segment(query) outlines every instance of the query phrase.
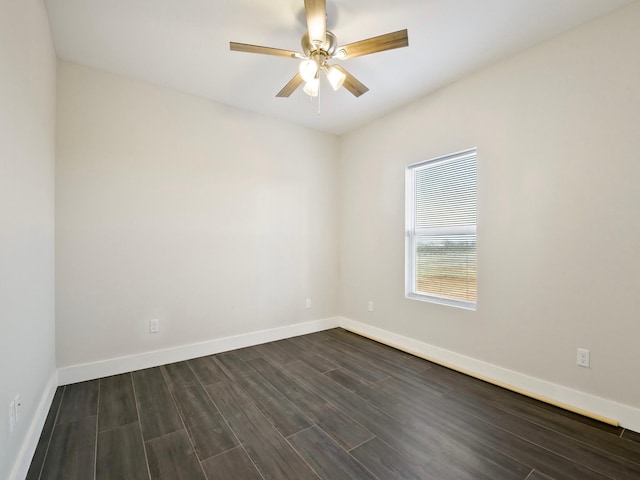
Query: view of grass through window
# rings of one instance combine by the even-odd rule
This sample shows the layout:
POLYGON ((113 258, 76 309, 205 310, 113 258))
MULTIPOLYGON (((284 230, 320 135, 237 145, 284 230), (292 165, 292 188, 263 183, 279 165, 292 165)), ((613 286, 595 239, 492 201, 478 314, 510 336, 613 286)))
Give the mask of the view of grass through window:
POLYGON ((476 298, 476 248, 475 235, 471 236, 448 236, 418 237, 416 252, 416 293, 432 294, 474 302, 476 298))

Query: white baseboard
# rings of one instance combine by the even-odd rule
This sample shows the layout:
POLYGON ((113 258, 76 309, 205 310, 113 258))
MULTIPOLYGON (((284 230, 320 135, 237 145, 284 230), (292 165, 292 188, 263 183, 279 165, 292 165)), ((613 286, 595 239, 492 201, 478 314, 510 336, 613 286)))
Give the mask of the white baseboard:
POLYGON ((95 362, 64 367, 58 369, 58 385, 64 385, 119 374, 218 353, 282 339, 316 332, 340 326, 339 319, 336 317, 306 322, 292 325, 227 337, 166 349, 141 353, 134 355, 103 360, 95 362))
POLYGON ((339 321, 341 327, 364 336, 415 355, 514 391, 608 423, 618 424, 627 429, 640 433, 640 409, 619 403, 523 374, 438 347, 353 320, 341 317, 339 321))
POLYGON ((27 474, 48 414, 58 383, 58 378, 57 371, 54 371, 49 380, 34 414, 33 418, 9 476, 9 480, 21 480, 25 478, 27 474))

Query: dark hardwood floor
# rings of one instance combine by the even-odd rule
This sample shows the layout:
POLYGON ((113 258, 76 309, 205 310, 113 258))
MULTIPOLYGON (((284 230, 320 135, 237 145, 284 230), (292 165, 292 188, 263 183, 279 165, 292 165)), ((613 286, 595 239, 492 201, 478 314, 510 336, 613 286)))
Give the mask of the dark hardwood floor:
POLYGON ((541 480, 640 479, 640 436, 521 396, 339 329, 322 332, 154 368, 58 388, 28 474, 27 480, 162 479, 178 480, 311 479, 443 479, 447 480, 484 479, 541 480))

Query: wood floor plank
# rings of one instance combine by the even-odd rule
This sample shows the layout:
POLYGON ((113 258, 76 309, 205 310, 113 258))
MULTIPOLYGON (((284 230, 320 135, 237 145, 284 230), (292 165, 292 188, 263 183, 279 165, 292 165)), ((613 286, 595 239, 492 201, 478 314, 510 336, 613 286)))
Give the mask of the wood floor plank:
MULTIPOLYGON (((588 443, 593 443, 610 454, 628 458, 633 461, 640 462, 640 443, 623 442, 616 436, 605 430, 582 422, 578 422, 563 414, 544 408, 523 399, 521 395, 515 396, 502 394, 498 396, 494 395, 486 403, 507 413, 573 438, 588 443)), ((466 396, 479 404, 485 404, 468 389, 463 390, 458 388, 455 391, 466 396)))
POLYGON ((362 398, 384 410, 402 423, 417 428, 421 425, 423 430, 427 429, 433 432, 445 432, 448 437, 455 440, 457 444, 471 451, 476 450, 483 444, 487 450, 481 456, 509 471, 521 465, 531 469, 535 468, 558 477, 558 479, 587 478, 602 479, 604 475, 540 446, 523 439, 514 432, 511 433, 492 424, 481 420, 467 412, 447 396, 435 397, 423 402, 416 402, 404 394, 402 388, 395 390, 385 388, 384 382, 379 382, 375 388, 364 389, 358 393, 362 398))
POLYGON ((481 382, 485 384, 496 391, 495 396, 500 397, 502 393, 505 397, 518 397, 519 401, 534 405, 538 408, 543 409, 555 415, 565 416, 575 422, 583 424, 610 434, 615 437, 619 437, 623 431, 622 427, 612 425, 560 408, 548 403, 542 402, 533 398, 513 392, 491 384, 487 384, 476 379, 469 377, 466 380, 475 383, 481 382))
POLYGON ((184 361, 164 365, 160 367, 168 386, 173 390, 195 385, 199 383, 197 378, 190 366, 188 362, 184 361))
MULTIPOLYGON (((439 366, 435 366, 426 373, 436 377, 438 381, 442 379, 448 381, 454 392, 452 395, 459 394, 471 399, 473 404, 478 406, 483 405, 488 409, 497 408, 505 411, 504 417, 509 418, 511 413, 528 421, 588 443, 597 440, 598 449, 608 452, 603 456, 615 455, 623 457, 630 461, 638 457, 638 452, 621 442, 605 429, 597 428, 581 421, 577 422, 564 413, 559 413, 547 408, 540 408, 539 403, 529 398, 509 392, 492 385, 461 375, 439 366)), ((608 468, 605 464, 604 471, 611 468, 618 472, 619 464, 608 468)), ((597 458, 602 457, 602 452, 597 452, 594 465, 599 462, 597 458)), ((402 389, 404 395, 410 393, 406 389, 402 389)), ((560 443, 565 444, 563 438, 560 443)), ((576 451, 582 450, 578 446, 576 451)))
MULTIPOLYGON (((192 384, 184 382, 185 377, 184 372, 169 368, 163 371, 179 413, 190 436, 199 458, 203 460, 228 450, 238 445, 234 436, 217 409, 200 383, 192 384)), ((194 380, 195 375, 191 374, 194 380)))
POLYGON ((541 473, 537 471, 533 471, 526 479, 527 480, 556 480, 551 477, 541 473))
POLYGON ((92 479, 94 475, 96 441, 97 419, 95 415, 77 420, 60 423, 55 426, 40 478, 48 480, 81 480, 92 479))
POLYGON ((126 425, 138 421, 138 417, 133 390, 133 386, 130 374, 123 374, 100 379, 99 390, 99 405, 98 430, 102 431, 126 425))
POLYGON ((231 382, 221 382, 205 387, 258 469, 265 479, 300 480, 313 479, 317 480, 317 476, 249 399, 244 392, 231 382))
POLYGON ((52 434, 63 395, 64 387, 58 387, 56 390, 41 433, 40 437, 25 480, 38 480, 40 476, 49 444, 52 434))
POLYGON ((57 419, 57 424, 73 421, 97 415, 98 401, 98 390, 99 384, 98 380, 88 381, 65 386, 61 404, 57 419))
POLYGON ((430 476, 439 480, 447 480, 455 478, 457 480, 522 480, 529 469, 523 468, 524 472, 519 472, 512 470, 503 468, 498 464, 492 463, 490 459, 484 456, 479 456, 471 450, 467 450, 463 452, 457 451, 454 456, 450 455, 451 452, 444 452, 436 457, 425 467, 428 471, 430 476), (461 454, 465 455, 462 461, 460 461, 461 454))
MULTIPOLYGON (((462 419, 462 423, 458 427, 465 426, 467 438, 471 441, 476 441, 491 448, 524 465, 538 469, 552 475, 559 480, 591 479, 596 480, 603 480, 609 477, 567 459, 553 452, 547 450, 491 425, 487 424, 477 424, 467 417, 462 419)), ((450 417, 445 417, 442 421, 451 422, 450 417)))
MULTIPOLYGON (((440 396, 452 390, 432 381, 427 377, 421 377, 420 375, 412 374, 407 375, 403 374, 397 374, 382 380, 380 383, 385 385, 396 384, 401 384, 403 389, 407 392, 407 396, 415 396, 418 398, 440 396)), ((428 370, 427 373, 432 370, 428 370)))
POLYGON ((348 351, 337 351, 325 342, 313 342, 304 337, 296 337, 293 341, 309 352, 313 352, 319 355, 330 359, 339 366, 355 373, 368 381, 375 382, 388 377, 390 375, 383 371, 369 361, 348 351))
MULTIPOLYGON (((412 396, 409 391, 400 398, 390 394, 383 381, 374 386, 361 389, 356 393, 362 398, 386 412, 401 423, 416 429, 431 438, 431 442, 438 450, 429 461, 428 470, 433 477, 446 479, 450 478, 474 480, 485 479, 489 480, 502 479, 519 480, 533 468, 528 465, 515 460, 489 445, 484 444, 471 436, 472 431, 471 426, 436 421, 438 409, 432 401, 444 401, 439 397, 412 396)), ((498 431, 499 435, 507 433, 498 431)))
MULTIPOLYGON (((434 364, 430 364, 430 368, 421 372, 413 372, 407 371, 400 373, 395 373, 390 376, 400 379, 405 382, 420 388, 426 387, 435 392, 444 393, 450 391, 456 387, 462 385, 467 385, 468 381, 471 378, 459 372, 434 364)), ((486 383, 480 381, 477 382, 486 383)))
POLYGON ((141 426, 144 440, 150 440, 175 431, 183 429, 184 427, 173 400, 160 369, 158 367, 133 372, 132 376, 141 426))
POLYGON ((185 430, 180 430, 149 441, 145 442, 151 476, 151 480, 205 480, 205 476, 185 430))
POLYGON ((392 370, 387 373, 402 373, 408 371, 417 373, 422 372, 430 368, 431 364, 422 359, 380 343, 370 340, 339 328, 323 331, 322 333, 332 340, 332 344, 341 348, 347 348, 351 351, 356 351, 361 354, 366 356, 373 361, 382 363, 377 367, 383 366, 392 370))
POLYGON ((339 368, 323 373, 328 377, 335 382, 347 389, 353 392, 361 388, 373 386, 373 384, 365 380, 353 373, 342 368, 339 368))
POLYGON ((448 385, 451 389, 473 397, 478 401, 498 406, 502 408, 508 405, 519 404, 529 405, 539 410, 544 410, 550 415, 557 417, 564 417, 570 421, 597 429, 610 434, 615 437, 619 437, 622 432, 622 429, 560 408, 508 390, 435 364, 429 372, 429 379, 448 385))
POLYGON ((458 444, 472 451, 483 446, 489 449, 481 456, 509 471, 514 468, 511 464, 526 466, 531 469, 536 468, 557 478, 569 480, 577 478, 586 479, 604 479, 604 475, 570 460, 556 453, 541 447, 490 423, 480 420, 462 409, 446 396, 430 398, 428 402, 415 402, 399 393, 390 399, 389 394, 382 387, 359 392, 362 398, 380 407, 404 424, 434 432, 443 431, 458 444))
POLYGON ((286 437, 312 426, 312 422, 297 408, 266 380, 262 377, 256 374, 254 375, 249 375, 236 379, 237 384, 246 392, 256 405, 282 435, 286 437))
POLYGON ((437 480, 437 477, 429 473, 425 465, 415 465, 412 460, 406 457, 388 445, 378 438, 374 438, 350 451, 350 454, 369 470, 374 473, 381 479, 416 480, 437 480))
POLYGON ((296 343, 287 339, 277 342, 273 342, 268 344, 264 344, 259 346, 262 356, 276 365, 281 365, 296 360, 301 360, 314 368, 320 372, 325 372, 340 366, 329 360, 314 353, 311 353, 299 347, 296 343))
POLYGON ((282 340, 282 348, 289 352, 294 359, 301 360, 320 372, 322 373, 339 367, 337 364, 324 357, 311 352, 308 352, 302 349, 289 339, 282 340))
POLYGON ((285 339, 276 342, 272 342, 261 345, 257 347, 261 352, 263 357, 267 358, 275 364, 280 365, 297 360, 303 361, 322 373, 339 367, 340 366, 324 357, 303 349, 290 339, 285 339))
POLYGON ((217 362, 215 362, 212 356, 207 356, 190 360, 187 362, 202 385, 206 385, 229 379, 217 362))
POLYGON ((281 367, 319 394, 324 397, 388 444, 395 448, 406 452, 408 457, 413 458, 420 463, 427 463, 438 450, 433 448, 433 443, 428 436, 419 434, 416 430, 407 427, 374 406, 362 401, 362 399, 300 361, 287 364, 281 367))
POLYGON ((252 370, 242 359, 239 355, 232 351, 218 354, 213 356, 215 361, 222 369, 229 379, 233 379, 251 374, 252 370))
POLYGON ((149 480, 149 475, 139 422, 130 423, 130 424, 107 430, 98 433, 96 472, 96 480, 126 479, 131 480, 149 480))
POLYGON ((573 421, 562 415, 557 415, 543 409, 533 408, 527 405, 525 409, 519 408, 500 408, 514 415, 519 416, 530 422, 534 423, 568 436, 585 443, 593 444, 610 454, 626 458, 636 463, 640 463, 640 443, 625 441, 620 442, 619 437, 612 435, 605 431, 580 422, 573 421))
POLYGON ((626 446, 618 440, 621 430, 616 428, 533 399, 462 374, 434 364, 427 377, 430 381, 448 385, 450 389, 468 397, 479 404, 491 405, 512 414, 567 435, 590 442, 597 438, 602 448, 614 454, 623 450, 627 450, 629 454, 640 451, 632 446, 626 446))
POLYGON ((263 478, 258 471, 255 466, 242 447, 238 447, 201 462, 208 480, 262 480, 263 478))
POLYGON ((348 415, 311 389, 291 376, 264 359, 258 359, 250 363, 260 374, 264 378, 313 422, 321 428, 345 449, 349 450, 371 439, 374 435, 348 415))
POLYGON ((596 446, 579 441, 575 439, 509 414, 494 407, 480 406, 455 392, 446 395, 446 401, 467 412, 481 420, 520 437, 525 438, 532 443, 557 454, 574 462, 613 478, 628 479, 640 479, 640 454, 635 458, 636 462, 618 456, 614 456, 596 446))
POLYGON ((626 429, 625 429, 621 436, 623 438, 630 441, 640 444, 640 433, 634 432, 630 430, 626 429))
POLYGON ((279 365, 293 361, 298 359, 289 351, 285 347, 284 341, 274 341, 254 347, 254 349, 260 353, 262 357, 268 358, 277 365, 279 365))
POLYGON ((288 438, 294 447, 319 476, 324 479, 339 480, 376 480, 376 478, 348 453, 320 429, 314 426, 294 435, 288 438))
POLYGON ((237 349, 232 351, 243 361, 246 362, 257 359, 262 357, 261 352, 256 348, 260 345, 255 345, 257 346, 253 346, 237 349))
POLYGON ((356 419, 383 441, 392 447, 403 452, 420 464, 448 460, 440 454, 443 450, 452 452, 453 457, 468 458, 469 462, 467 466, 477 468, 481 465, 498 478, 515 478, 523 472, 529 472, 531 468, 513 460, 493 449, 484 449, 460 436, 456 436, 445 428, 431 428, 425 423, 419 424, 414 421, 415 413, 399 405, 399 401, 389 395, 377 392, 377 386, 366 390, 370 396, 357 395, 345 389, 323 375, 319 375, 301 362, 295 362, 284 366, 301 380, 307 382, 320 393, 356 419))

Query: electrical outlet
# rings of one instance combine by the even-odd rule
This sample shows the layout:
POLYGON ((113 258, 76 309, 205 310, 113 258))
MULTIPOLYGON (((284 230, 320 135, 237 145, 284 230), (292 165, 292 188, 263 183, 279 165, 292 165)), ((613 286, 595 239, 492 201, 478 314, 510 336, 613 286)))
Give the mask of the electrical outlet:
POLYGON ((577 351, 577 365, 583 367, 589 368, 590 366, 590 354, 589 350, 580 348, 578 348, 577 351))
POLYGON ((16 424, 16 416, 15 401, 12 401, 9 408, 9 424, 10 432, 13 432, 15 428, 16 424))
POLYGON ((159 331, 159 321, 158 319, 154 319, 149 321, 149 332, 152 333, 158 333, 159 331))
POLYGON ((306 309, 311 309, 311 298, 307 298, 306 301, 306 309))
POLYGON ((368 304, 368 310, 369 312, 373 312, 374 307, 373 302, 374 301, 369 301, 368 304))

